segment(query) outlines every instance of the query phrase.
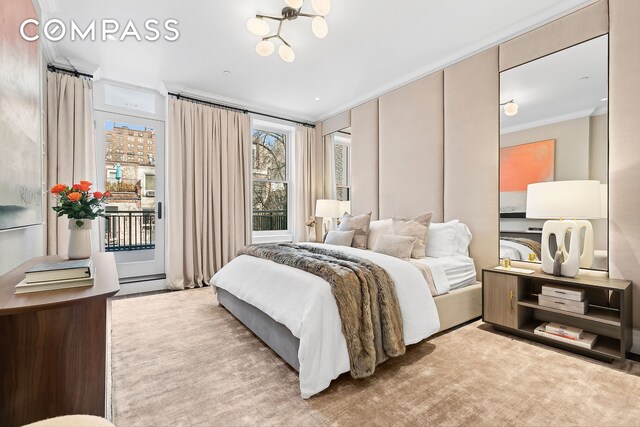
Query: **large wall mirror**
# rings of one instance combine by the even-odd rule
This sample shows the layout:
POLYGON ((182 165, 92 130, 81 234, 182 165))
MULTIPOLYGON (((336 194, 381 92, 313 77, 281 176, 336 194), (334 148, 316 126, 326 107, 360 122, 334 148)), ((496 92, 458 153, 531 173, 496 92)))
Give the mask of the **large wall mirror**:
MULTIPOLYGON (((608 36, 605 35, 500 73, 500 257, 540 263, 542 229, 546 219, 572 219, 571 215, 582 215, 578 219, 588 220, 593 226, 593 260, 581 268, 608 270, 608 186, 608 36), (568 194, 564 184, 548 186, 544 188, 565 188, 565 194, 544 193, 542 198, 530 196, 527 207, 528 186, 535 183, 567 181, 567 185, 584 184, 588 181, 598 181, 599 205, 585 206, 584 213, 574 214, 576 205, 586 202, 587 198, 572 201, 572 206, 562 206, 577 193, 568 194)), ((591 182, 591 190, 596 186, 591 182)))
POLYGON ((328 180, 327 185, 328 198, 346 202, 351 200, 351 128, 348 127, 325 136, 325 153, 328 180))

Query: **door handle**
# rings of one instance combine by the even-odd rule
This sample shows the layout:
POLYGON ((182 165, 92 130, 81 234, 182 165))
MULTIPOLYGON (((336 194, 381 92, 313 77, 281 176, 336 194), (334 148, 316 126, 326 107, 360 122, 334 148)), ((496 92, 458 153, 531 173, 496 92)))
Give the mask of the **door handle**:
POLYGON ((157 215, 158 219, 162 219, 162 202, 158 202, 158 204, 157 211, 158 211, 157 215))
POLYGON ((514 308, 514 292, 512 291, 510 291, 510 305, 512 311, 514 308))

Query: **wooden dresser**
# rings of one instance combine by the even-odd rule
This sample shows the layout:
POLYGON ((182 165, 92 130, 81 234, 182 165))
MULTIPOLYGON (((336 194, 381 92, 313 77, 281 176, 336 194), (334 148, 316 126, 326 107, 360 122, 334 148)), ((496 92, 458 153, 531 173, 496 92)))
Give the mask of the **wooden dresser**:
POLYGON ((96 271, 95 282, 92 287, 66 289, 15 295, 14 288, 24 277, 24 272, 36 263, 60 261, 64 258, 56 256, 36 258, 20 266, 0 278, 0 425, 9 427, 17 426, 51 417, 72 414, 86 414, 108 417, 106 411, 107 393, 107 343, 109 332, 110 298, 120 290, 114 256, 110 253, 96 253, 92 257, 96 271))
POLYGON ((526 274, 511 270, 483 269, 483 321, 493 324, 497 329, 581 354, 607 361, 624 360, 631 347, 631 338, 632 293, 631 281, 578 275, 574 278, 561 277, 540 273, 526 274), (537 296, 545 284, 563 286, 578 290, 584 290, 589 300, 589 304, 585 314, 577 313, 540 305, 537 296), (535 328, 544 322, 555 322, 579 328, 599 336, 593 348, 589 349, 554 340, 534 333, 535 328))

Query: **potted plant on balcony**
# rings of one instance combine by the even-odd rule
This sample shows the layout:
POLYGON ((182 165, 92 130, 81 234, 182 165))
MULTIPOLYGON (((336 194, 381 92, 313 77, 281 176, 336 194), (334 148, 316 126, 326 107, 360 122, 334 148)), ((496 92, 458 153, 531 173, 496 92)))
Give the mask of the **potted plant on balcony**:
POLYGON ((79 184, 74 184, 70 187, 65 184, 56 184, 49 190, 57 198, 57 204, 52 208, 56 213, 58 217, 67 216, 69 220, 69 227, 70 233, 68 255, 69 259, 83 259, 91 256, 91 240, 90 231, 92 227, 92 221, 96 218, 104 215, 103 202, 112 195, 108 191, 104 193, 97 191, 91 192, 91 182, 81 180, 79 184))

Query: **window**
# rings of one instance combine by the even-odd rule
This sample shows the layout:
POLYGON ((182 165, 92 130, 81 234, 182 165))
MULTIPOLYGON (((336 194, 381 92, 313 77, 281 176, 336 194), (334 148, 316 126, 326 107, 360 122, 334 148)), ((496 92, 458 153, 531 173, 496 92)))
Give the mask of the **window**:
POLYGON ((290 183, 289 160, 290 142, 293 128, 255 120, 252 132, 252 219, 254 235, 282 235, 289 234, 291 188, 290 183))
POLYGON ((349 201, 351 196, 350 191, 350 157, 351 141, 348 135, 334 135, 333 140, 333 162, 335 183, 336 199, 342 201, 349 201))

